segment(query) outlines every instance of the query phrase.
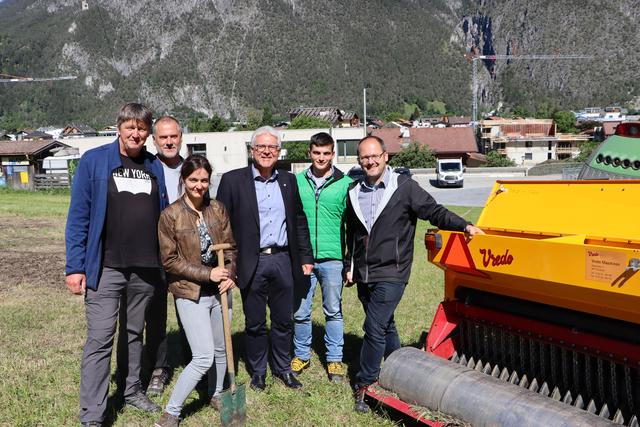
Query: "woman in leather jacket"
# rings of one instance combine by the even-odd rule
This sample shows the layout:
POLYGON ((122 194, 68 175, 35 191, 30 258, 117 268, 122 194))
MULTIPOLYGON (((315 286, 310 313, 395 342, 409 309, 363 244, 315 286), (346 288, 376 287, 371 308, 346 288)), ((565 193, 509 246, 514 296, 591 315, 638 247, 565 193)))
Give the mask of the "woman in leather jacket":
POLYGON ((183 404, 205 373, 209 370, 209 389, 212 407, 219 409, 218 395, 222 390, 226 369, 225 348, 220 299, 220 294, 235 288, 236 251, 228 216, 223 204, 209 198, 209 187, 212 168, 207 159, 200 155, 192 155, 184 161, 181 170, 180 186, 184 194, 161 213, 158 229, 161 259, 166 272, 170 291, 174 296, 177 308, 193 357, 178 379, 164 413, 156 425, 161 427, 177 425, 183 404), (217 256, 210 248, 212 244, 230 243, 232 248, 224 252, 224 266, 217 265, 217 256))

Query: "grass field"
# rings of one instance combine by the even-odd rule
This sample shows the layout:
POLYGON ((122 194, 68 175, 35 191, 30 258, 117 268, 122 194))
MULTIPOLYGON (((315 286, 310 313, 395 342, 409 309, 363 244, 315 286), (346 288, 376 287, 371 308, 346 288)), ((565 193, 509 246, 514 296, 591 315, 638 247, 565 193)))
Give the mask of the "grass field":
MULTIPOLYGON (((0 247, 3 253, 0 268, 0 426, 54 426, 77 425, 80 358, 85 335, 83 298, 69 294, 64 286, 64 228, 69 197, 66 193, 32 193, 0 191, 0 247)), ((304 385, 302 391, 291 391, 267 377, 268 390, 262 394, 247 389, 248 426, 328 426, 347 425, 351 426, 394 425, 398 423, 381 412, 359 415, 352 412, 352 400, 349 380, 339 385, 329 383, 326 378, 322 336, 324 323, 318 291, 314 305, 314 350, 311 367, 300 378, 304 385)), ((416 236, 415 257, 411 280, 395 316, 403 345, 418 346, 421 334, 430 324, 435 309, 443 294, 441 271, 428 263, 422 239, 428 223, 420 222, 416 236)), ((345 361, 350 376, 355 375, 362 335, 363 312, 354 288, 345 288, 343 307, 345 322, 345 361)), ((187 403, 184 426, 220 425, 218 415, 193 393, 187 403)), ((116 426, 151 426, 157 417, 129 408, 123 408, 113 398, 109 420, 116 426)), ((243 318, 240 297, 236 290, 234 301, 233 332, 240 382, 249 381, 244 365, 242 342, 243 318)), ((173 363, 178 365, 179 343, 173 305, 170 297, 169 310, 169 340, 173 363)), ((453 208, 457 213, 472 221, 476 220, 480 212, 478 208, 453 208)), ((169 392, 154 401, 165 406, 169 396, 169 392)), ((116 390, 112 382, 111 395, 116 390)), ((177 366, 176 375, 183 369, 177 366)))

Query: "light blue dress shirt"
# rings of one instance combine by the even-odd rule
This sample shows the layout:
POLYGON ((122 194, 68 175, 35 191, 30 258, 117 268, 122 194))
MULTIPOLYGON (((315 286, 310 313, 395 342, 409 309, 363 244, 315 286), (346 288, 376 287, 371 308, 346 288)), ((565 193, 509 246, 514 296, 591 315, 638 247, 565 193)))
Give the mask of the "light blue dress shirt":
POLYGON ((384 172, 382 180, 376 185, 371 186, 367 182, 366 178, 362 179, 359 183, 361 187, 358 196, 358 200, 366 225, 368 231, 370 232, 373 225, 377 210, 384 195, 384 191, 388 185, 390 174, 389 168, 386 168, 384 172))
POLYGON ((266 180, 262 177, 254 165, 251 165, 252 170, 258 206, 260 229, 260 248, 264 248, 272 246, 284 247, 288 245, 285 208, 282 195, 278 181, 278 171, 274 170, 270 178, 266 180))

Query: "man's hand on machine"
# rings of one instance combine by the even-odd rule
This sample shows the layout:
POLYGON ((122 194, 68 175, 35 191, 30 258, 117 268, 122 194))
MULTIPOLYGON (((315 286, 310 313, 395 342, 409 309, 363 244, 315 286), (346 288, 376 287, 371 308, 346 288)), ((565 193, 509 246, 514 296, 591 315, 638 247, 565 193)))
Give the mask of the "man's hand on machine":
POLYGON ((471 237, 475 236, 473 235, 486 234, 481 229, 471 224, 470 224, 465 227, 465 233, 471 237))

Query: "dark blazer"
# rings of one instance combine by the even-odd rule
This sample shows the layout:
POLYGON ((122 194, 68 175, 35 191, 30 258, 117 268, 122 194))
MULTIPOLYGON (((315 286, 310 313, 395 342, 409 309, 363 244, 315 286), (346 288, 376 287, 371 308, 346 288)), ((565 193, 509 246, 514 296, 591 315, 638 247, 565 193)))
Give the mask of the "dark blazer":
MULTIPOLYGON (((251 166, 229 171, 221 176, 216 199, 225 205, 228 212, 234 237, 236 242, 238 254, 237 259, 237 286, 241 289, 246 288, 251 282, 256 270, 260 252, 260 235, 258 207, 253 176, 251 166)), ((303 283, 309 278, 302 273, 302 264, 314 264, 310 241, 308 226, 297 187, 295 176, 287 171, 279 170, 278 181, 284 202, 288 243, 295 284, 303 283)))

